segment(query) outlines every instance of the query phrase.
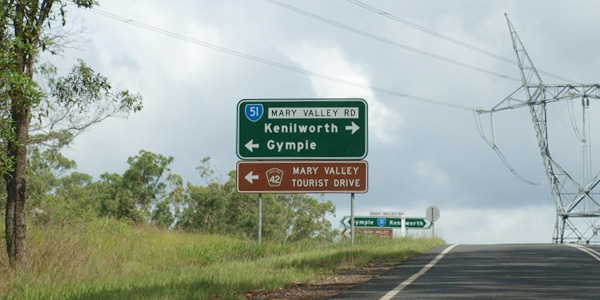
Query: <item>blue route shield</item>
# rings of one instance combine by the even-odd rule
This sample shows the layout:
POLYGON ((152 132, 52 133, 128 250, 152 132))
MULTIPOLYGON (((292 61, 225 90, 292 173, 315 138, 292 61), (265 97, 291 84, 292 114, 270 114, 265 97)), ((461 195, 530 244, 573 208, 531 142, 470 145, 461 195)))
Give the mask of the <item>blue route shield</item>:
POLYGON ((255 122, 259 120, 260 120, 263 115, 264 109, 262 104, 247 104, 245 108, 245 112, 246 116, 250 121, 255 122))
POLYGON ((377 220, 378 226, 383 227, 386 225, 387 221, 387 219, 385 218, 378 218, 377 220))

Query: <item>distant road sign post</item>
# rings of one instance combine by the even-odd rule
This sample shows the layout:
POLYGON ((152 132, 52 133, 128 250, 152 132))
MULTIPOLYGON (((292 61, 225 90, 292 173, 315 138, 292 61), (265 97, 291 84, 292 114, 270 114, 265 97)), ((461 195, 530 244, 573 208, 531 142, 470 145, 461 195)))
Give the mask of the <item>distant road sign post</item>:
POLYGON ((436 207, 438 206, 429 206, 426 210, 426 218, 431 222, 432 226, 432 236, 435 236, 435 223, 440 217, 440 210, 436 207))
MULTIPOLYGON (((360 216, 356 216, 354 222, 354 227, 367 228, 402 228, 402 217, 398 218, 384 217, 360 216)), ((431 222, 424 218, 416 218, 409 217, 405 218, 406 228, 417 228, 426 229, 431 226, 431 222)), ((342 225, 345 227, 351 227, 351 220, 350 216, 344 216, 341 221, 342 225)))
MULTIPOLYGON (((355 231, 357 234, 372 235, 376 236, 392 238, 393 236, 393 229, 391 228, 356 228, 355 231)), ((341 232, 343 236, 347 238, 351 238, 351 229, 349 228, 344 228, 341 232)))
POLYGON ((376 216, 393 217, 397 217, 401 216, 405 214, 404 212, 396 211, 372 211, 368 214, 370 214, 370 216, 376 216))
POLYGON ((237 115, 237 156, 245 160, 274 160, 285 159, 318 160, 330 159, 335 160, 359 160, 365 158, 368 150, 367 121, 368 116, 366 100, 353 98, 351 99, 291 99, 285 100, 263 99, 245 99, 238 102, 237 115))
POLYGON ((426 210, 426 218, 430 221, 434 222, 438 220, 440 217, 440 210, 435 206, 429 206, 426 210))

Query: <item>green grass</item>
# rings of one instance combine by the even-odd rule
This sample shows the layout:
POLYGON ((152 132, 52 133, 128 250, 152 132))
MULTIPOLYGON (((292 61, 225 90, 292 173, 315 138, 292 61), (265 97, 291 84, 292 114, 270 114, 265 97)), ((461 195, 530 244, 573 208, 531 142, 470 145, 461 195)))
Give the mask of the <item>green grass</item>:
MULTIPOLYGON (((130 227, 112 220, 105 220, 79 227, 59 227, 50 228, 30 227, 28 242, 28 264, 26 269, 12 270, 7 266, 5 254, 0 257, 0 298, 5 299, 232 299, 239 299, 244 292, 261 289, 270 290, 312 278, 329 276, 333 270, 363 266, 374 260, 396 263, 443 243, 440 239, 412 239, 396 240, 359 238, 353 248, 346 242, 331 245, 309 241, 291 244, 264 243, 260 246, 254 241, 231 237, 165 231, 149 228, 130 227)), ((5 246, 0 241, 0 251, 4 252, 5 246)))

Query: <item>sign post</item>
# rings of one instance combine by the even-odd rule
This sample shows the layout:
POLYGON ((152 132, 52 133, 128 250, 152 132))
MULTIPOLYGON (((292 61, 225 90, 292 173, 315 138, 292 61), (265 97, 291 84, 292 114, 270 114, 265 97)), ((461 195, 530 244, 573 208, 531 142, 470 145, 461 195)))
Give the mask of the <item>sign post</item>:
POLYGON ((368 188, 367 163, 361 160, 366 157, 368 150, 368 114, 366 100, 357 98, 343 98, 338 99, 243 99, 237 105, 236 155, 243 160, 237 163, 237 192, 242 193, 259 193, 258 243, 262 238, 262 193, 351 193, 351 227, 352 245, 354 245, 354 207, 355 193, 366 193, 368 188))
POLYGON ((354 246, 355 242, 355 218, 354 211, 355 201, 354 193, 351 193, 351 245, 354 246))
POLYGON ((404 238, 407 236, 406 222, 406 218, 403 214, 401 217, 401 237, 404 238))
POLYGON ((426 218, 431 222, 432 232, 432 237, 435 237, 435 229, 434 225, 436 221, 440 218, 440 212, 437 206, 429 206, 426 210, 426 218))
POLYGON ((259 212, 258 221, 258 242, 259 246, 261 244, 262 236, 262 195, 260 192, 258 195, 259 205, 259 209, 258 207, 259 212))

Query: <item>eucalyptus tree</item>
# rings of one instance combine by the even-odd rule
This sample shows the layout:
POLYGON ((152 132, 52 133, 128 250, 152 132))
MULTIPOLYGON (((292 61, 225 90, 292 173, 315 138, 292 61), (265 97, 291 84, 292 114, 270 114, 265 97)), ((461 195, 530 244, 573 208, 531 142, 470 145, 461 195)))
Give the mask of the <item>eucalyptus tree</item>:
POLYGON ((168 166, 172 163, 174 158, 172 156, 166 157, 162 155, 143 150, 140 150, 138 155, 128 158, 127 162, 130 166, 125 172, 123 176, 123 182, 125 187, 130 191, 135 202, 139 206, 139 210, 145 215, 148 215, 153 205, 157 204, 159 200, 165 196, 167 185, 165 180, 170 170, 168 166))
POLYGON ((26 264, 26 203, 28 195, 27 173, 28 163, 28 146, 34 143, 48 146, 61 147, 71 142, 78 132, 107 117, 122 112, 136 111, 141 109, 141 97, 127 92, 113 92, 108 80, 80 61, 66 77, 57 77, 53 67, 42 68, 39 62, 43 52, 55 52, 62 46, 56 41, 60 34, 60 28, 67 24, 67 11, 78 8, 90 9, 99 3, 94 0, 0 0, 0 131, 1 137, 0 168, 6 187, 6 203, 5 222, 6 242, 9 261, 12 267, 26 264), (98 114, 97 108, 109 107, 98 114), (49 84, 49 89, 43 89, 43 84, 49 84), (49 75, 45 79, 41 75, 49 75))

